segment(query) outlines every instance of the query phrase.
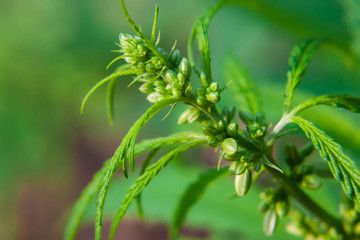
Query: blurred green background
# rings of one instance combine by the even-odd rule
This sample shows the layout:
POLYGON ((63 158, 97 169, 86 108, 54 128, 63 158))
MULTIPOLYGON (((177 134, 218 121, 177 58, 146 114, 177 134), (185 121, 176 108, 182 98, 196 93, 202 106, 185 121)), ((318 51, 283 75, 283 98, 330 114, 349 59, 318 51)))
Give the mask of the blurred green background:
MULTIPOLYGON (((115 48, 119 32, 132 33, 124 18, 117 0, 96 1, 92 0, 63 1, 41 0, 1 0, 0 5, 0 230, 0 239, 60 239, 69 209, 93 174, 113 152, 131 125, 150 105, 135 87, 125 88, 130 79, 124 78, 118 81, 116 92, 116 116, 115 125, 111 127, 107 124, 105 110, 105 88, 98 90, 90 99, 82 116, 79 112, 80 104, 83 97, 93 84, 111 72, 104 70, 108 62, 117 55, 109 51, 115 48)), ((286 79, 287 59, 293 45, 306 37, 325 37, 334 40, 337 44, 327 45, 317 53, 297 94, 297 100, 318 94, 333 93, 350 93, 358 97, 360 88, 358 60, 360 56, 360 3, 356 0, 279 0, 267 1, 263 0, 239 1, 239 4, 227 6, 214 17, 209 30, 214 77, 222 83, 222 64, 230 52, 237 57, 250 72, 260 89, 268 119, 276 122, 281 116, 283 93, 286 79)), ((190 215, 188 235, 201 236, 206 239, 262 239, 261 222, 262 216, 256 212, 259 190, 255 187, 247 198, 228 200, 233 191, 231 180, 223 180, 213 186, 190 215)), ((119 239, 166 239, 165 223, 169 221, 177 198, 185 188, 217 155, 201 150, 181 161, 177 161, 162 173, 144 193, 146 224, 137 221, 135 210, 130 210, 128 217, 119 230, 130 234, 119 239)), ((146 34, 151 28, 155 3, 160 6, 159 28, 161 32, 161 45, 168 51, 174 41, 178 40, 178 47, 185 56, 187 40, 193 22, 207 7, 219 2, 214 0, 133 0, 126 2, 130 13, 146 34)), ((346 151, 355 158, 360 155, 360 130, 359 117, 324 107, 308 115, 319 125, 323 127, 337 140, 347 146, 346 151)), ((161 136, 188 128, 175 125, 180 109, 164 122, 160 122, 161 116, 155 119, 140 133, 140 139, 161 136)), ((111 214, 119 203, 130 181, 117 180, 107 201, 107 218, 111 219, 111 214)), ((92 225, 95 211, 94 207, 89 209, 78 239, 93 239, 92 225)), ((323 193, 316 193, 319 201, 335 196, 333 201, 327 201, 327 207, 334 210, 338 196, 330 184, 323 193)), ((284 222, 273 239, 293 239, 284 232, 284 222)), ((226 104, 241 106, 228 92, 223 96, 226 104)))

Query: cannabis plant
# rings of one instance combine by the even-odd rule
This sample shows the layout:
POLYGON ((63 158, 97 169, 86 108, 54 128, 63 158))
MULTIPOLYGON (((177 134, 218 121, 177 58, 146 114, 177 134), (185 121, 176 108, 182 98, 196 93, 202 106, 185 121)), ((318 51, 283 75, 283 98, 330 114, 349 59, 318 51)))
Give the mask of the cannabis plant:
POLYGON ((85 209, 91 200, 97 196, 95 228, 95 239, 101 239, 104 206, 110 183, 116 172, 121 169, 126 178, 135 169, 134 158, 140 155, 149 153, 140 170, 140 175, 128 190, 115 215, 110 229, 110 239, 113 239, 118 225, 132 202, 137 201, 140 215, 142 213, 140 193, 159 173, 179 155, 191 149, 200 147, 213 148, 219 157, 218 167, 202 173, 196 182, 192 183, 183 194, 174 213, 174 218, 170 225, 170 238, 176 240, 190 208, 200 199, 208 184, 221 177, 233 178, 235 194, 241 197, 245 196, 262 173, 267 172, 277 181, 276 187, 264 189, 260 196, 262 200, 258 210, 264 214, 263 229, 266 235, 274 234, 279 220, 289 215, 291 221, 287 228, 289 232, 308 239, 360 239, 360 173, 355 164, 343 151, 342 146, 313 123, 300 115, 305 111, 323 104, 335 108, 342 108, 352 112, 360 113, 360 98, 344 95, 324 95, 311 98, 297 105, 292 104, 297 89, 316 50, 323 44, 336 44, 327 39, 308 39, 297 44, 290 53, 283 107, 283 114, 277 123, 270 123, 265 117, 256 87, 249 75, 242 71, 240 66, 228 66, 238 73, 232 76, 229 70, 231 81, 223 87, 213 78, 209 42, 207 31, 212 17, 224 6, 238 1, 224 0, 206 11, 204 15, 198 18, 192 29, 189 40, 186 58, 176 46, 176 42, 168 52, 160 46, 160 36, 157 32, 158 5, 155 9, 155 16, 151 36, 147 37, 131 18, 125 6, 124 1, 120 0, 123 12, 128 22, 134 31, 134 35, 121 33, 119 37, 118 50, 113 50, 120 55, 108 64, 108 68, 120 60, 122 64, 111 74, 96 84, 86 95, 81 106, 81 113, 89 96, 103 84, 107 84, 107 105, 109 121, 113 120, 113 99, 116 80, 122 76, 133 75, 133 80, 128 86, 140 84, 138 88, 152 105, 133 125, 124 138, 111 159, 107 160, 85 189, 74 207, 65 232, 65 239, 74 239, 85 209), (163 109, 170 106, 170 110, 164 119, 182 102, 188 107, 179 117, 178 124, 201 124, 202 132, 189 131, 137 142, 137 137, 143 126, 163 109), (315 202, 303 189, 320 189, 321 184, 316 176, 330 175, 342 185, 345 195, 340 207, 341 217, 335 217, 315 202), (290 141, 285 147, 286 161, 280 163, 273 155, 274 144, 282 137, 290 132, 288 125, 296 126, 303 131, 309 142, 300 150, 290 141), (224 106, 220 111, 219 104, 222 93, 230 84, 236 84, 246 100, 247 106, 224 106), (306 161, 315 148, 319 152, 321 158, 327 162, 329 171, 325 171, 306 161), (201 66, 196 65, 193 46, 196 42, 199 53, 201 66), (160 150, 170 146, 174 146, 161 157, 157 156, 160 150))

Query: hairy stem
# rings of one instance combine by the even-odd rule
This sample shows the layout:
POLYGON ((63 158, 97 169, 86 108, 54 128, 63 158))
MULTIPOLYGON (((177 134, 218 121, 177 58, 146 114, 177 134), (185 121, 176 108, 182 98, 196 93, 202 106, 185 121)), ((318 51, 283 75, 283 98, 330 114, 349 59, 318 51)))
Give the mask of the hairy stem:
MULTIPOLYGON (((331 215, 325 210, 316 203, 301 189, 299 187, 292 179, 276 170, 266 165, 264 165, 267 171, 282 185, 286 192, 287 192, 291 195, 301 204, 313 214, 319 218, 323 221, 329 226, 334 227, 340 233, 344 235, 344 239, 350 239, 346 235, 345 231, 341 223, 338 219, 331 215)), ((272 160, 271 154, 267 154, 267 157, 272 160)))

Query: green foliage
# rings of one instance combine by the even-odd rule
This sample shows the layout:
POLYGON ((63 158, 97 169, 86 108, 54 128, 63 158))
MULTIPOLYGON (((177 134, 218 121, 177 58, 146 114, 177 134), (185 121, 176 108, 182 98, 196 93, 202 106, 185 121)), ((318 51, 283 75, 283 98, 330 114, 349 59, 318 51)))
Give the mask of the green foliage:
MULTIPOLYGON (((198 140, 191 143, 188 143, 181 146, 170 152, 161 158, 154 164, 146 169, 145 171, 135 182, 129 189, 116 214, 113 220, 110 232, 110 239, 113 239, 116 231, 116 229, 121 220, 131 203, 140 193, 143 188, 147 186, 154 177, 172 160, 178 155, 183 152, 194 147, 205 143, 205 140, 198 140)), ((96 239, 101 239, 101 231, 96 231, 96 239)))
POLYGON ((315 39, 311 39, 313 40, 308 40, 296 45, 291 52, 289 59, 289 68, 287 74, 287 81, 285 94, 284 107, 284 112, 287 112, 289 108, 295 93, 295 91, 301 82, 302 78, 306 71, 309 63, 313 56, 315 51, 322 42, 324 40, 315 39))
POLYGON ((179 234, 180 229, 184 222, 187 214, 192 206, 200 199, 205 191, 213 181, 229 172, 228 168, 222 168, 218 169, 211 169, 201 174, 196 181, 191 184, 186 190, 183 194, 178 204, 174 214, 170 232, 172 239, 177 239, 179 234))
POLYGON ((313 144, 319 151, 322 158, 328 162, 331 171, 336 180, 340 181, 343 187, 344 191, 348 197, 355 200, 359 207, 360 201, 360 172, 356 168, 355 164, 348 156, 344 154, 342 148, 338 143, 334 142, 332 138, 327 135, 313 124, 310 122, 300 117, 292 117, 292 121, 300 126, 305 133, 307 137, 311 140, 313 144))
POLYGON ((257 88, 250 75, 248 71, 239 62, 234 56, 230 55, 225 60, 223 64, 223 74, 226 80, 231 83, 229 86, 232 91, 237 94, 241 93, 244 97, 246 101, 248 110, 254 115, 259 112, 259 113, 263 113, 259 94, 257 88))

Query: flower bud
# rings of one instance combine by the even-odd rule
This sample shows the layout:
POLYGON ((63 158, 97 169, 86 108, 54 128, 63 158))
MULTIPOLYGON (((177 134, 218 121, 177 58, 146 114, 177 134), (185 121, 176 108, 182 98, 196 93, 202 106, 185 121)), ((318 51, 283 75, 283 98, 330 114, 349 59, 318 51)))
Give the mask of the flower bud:
POLYGON ((178 97, 182 96, 182 91, 180 89, 174 88, 172 90, 172 95, 176 97, 178 97))
POLYGON ((167 89, 166 91, 165 87, 159 86, 157 87, 155 87, 155 91, 161 94, 162 95, 167 95, 167 89))
POLYGON ((237 135, 238 131, 238 124, 236 123, 233 123, 229 124, 226 130, 226 132, 229 136, 234 137, 237 135))
POLYGON ((185 96, 187 97, 191 96, 192 87, 191 82, 186 82, 185 85, 185 96))
POLYGON ((204 96, 198 96, 196 100, 198 105, 202 106, 206 106, 208 103, 208 102, 204 96))
POLYGON ((260 213, 264 213, 267 212, 267 211, 270 207, 270 203, 267 201, 262 201, 259 205, 258 210, 260 213))
POLYGON ((187 122, 188 122, 188 118, 191 113, 191 110, 193 109, 188 109, 184 111, 180 116, 178 120, 178 124, 183 124, 187 122))
POLYGON ((211 91, 215 92, 218 91, 219 87, 219 84, 216 82, 212 82, 209 87, 211 90, 211 91))
POLYGON ((225 124, 223 120, 220 120, 218 123, 218 124, 217 128, 219 132, 221 132, 225 130, 225 124))
POLYGON ((171 64, 175 67, 177 67, 180 63, 182 56, 181 58, 181 53, 179 49, 175 49, 172 53, 170 59, 171 64))
POLYGON ((188 121, 190 124, 194 122, 200 117, 201 113, 198 109, 191 109, 191 112, 188 117, 188 121))
POLYGON ((240 175, 236 175, 234 185, 235 183, 235 189, 238 196, 245 196, 249 190, 251 186, 252 179, 252 175, 250 170, 248 169, 246 169, 244 173, 240 175))
POLYGON ((142 93, 149 94, 153 92, 154 91, 154 87, 153 83, 149 82, 147 82, 143 84, 139 87, 139 89, 142 93))
POLYGON ((175 75, 174 71, 173 71, 169 69, 168 69, 165 74, 165 79, 168 83, 173 84, 177 79, 175 75))
POLYGON ((272 209, 268 209, 268 210, 265 214, 263 224, 263 228, 264 232, 267 236, 271 236, 274 233, 277 226, 278 219, 278 215, 275 213, 277 212, 272 209))
POLYGON ((229 138, 225 139, 222 143, 222 148, 224 152, 225 153, 229 155, 233 155, 237 152, 238 146, 238 145, 235 139, 231 138, 229 138))
POLYGON ((214 93, 210 93, 206 95, 206 99, 209 101, 213 103, 216 103, 220 101, 220 97, 218 92, 212 92, 214 93))
POLYGON ((217 131, 217 130, 213 125, 209 124, 204 124, 202 128, 205 135, 209 136, 213 136, 216 135, 217 131))
POLYGON ((159 101, 163 99, 164 98, 160 93, 156 92, 154 92, 150 93, 147 97, 148 101, 152 103, 158 102, 159 101))
POLYGON ((236 175, 240 175, 244 174, 244 173, 247 168, 246 169, 246 164, 242 163, 243 162, 238 162, 238 164, 236 166, 235 173, 236 175))
POLYGON ((156 80, 154 83, 155 86, 158 87, 166 87, 167 86, 165 82, 161 80, 156 80))
POLYGON ((204 72, 201 72, 200 78, 202 83, 205 88, 209 86, 209 85, 208 81, 204 72))
POLYGON ((280 200, 282 201, 277 201, 275 205, 275 209, 277 214, 281 217, 283 217, 287 215, 289 211, 290 207, 289 202, 285 200, 280 200))
POLYGON ((151 74, 153 74, 157 72, 157 70, 154 64, 149 63, 145 65, 147 66, 145 67, 146 71, 147 72, 151 74))
POLYGON ((185 78, 188 79, 191 75, 191 66, 189 62, 186 58, 182 58, 182 59, 179 66, 179 71, 184 74, 185 78))
POLYGON ((185 83, 186 79, 183 73, 179 72, 177 75, 178 82, 180 86, 183 86, 185 83))
POLYGON ((206 94, 205 89, 201 88, 197 88, 199 89, 196 89, 196 94, 199 96, 205 96, 205 92, 206 94))

